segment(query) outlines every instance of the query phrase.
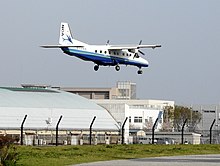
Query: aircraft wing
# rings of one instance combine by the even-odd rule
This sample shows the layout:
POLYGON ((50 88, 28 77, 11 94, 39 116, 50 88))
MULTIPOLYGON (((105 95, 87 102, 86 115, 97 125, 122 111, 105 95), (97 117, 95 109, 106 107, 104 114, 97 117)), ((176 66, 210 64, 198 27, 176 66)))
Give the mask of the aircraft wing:
POLYGON ((153 49, 157 47, 161 47, 161 45, 139 45, 137 46, 138 50, 140 48, 152 48, 153 49))
POLYGON ((81 45, 80 46, 76 45, 42 45, 39 47, 48 48, 59 48, 72 47, 85 47, 81 45))
POLYGON ((153 48, 153 49, 157 47, 161 47, 161 45, 132 45, 128 46, 130 45, 125 46, 127 45, 124 46, 120 45, 122 46, 118 45, 112 45, 107 49, 112 50, 119 50, 128 49, 132 49, 147 48, 153 48))

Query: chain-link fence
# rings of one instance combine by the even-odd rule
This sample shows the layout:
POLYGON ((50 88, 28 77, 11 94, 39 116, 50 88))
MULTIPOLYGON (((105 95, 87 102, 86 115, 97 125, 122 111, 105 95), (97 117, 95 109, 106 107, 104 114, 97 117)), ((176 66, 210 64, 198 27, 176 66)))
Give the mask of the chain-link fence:
MULTIPOLYGON (((37 146, 37 145, 41 146, 46 145, 56 145, 56 143, 59 145, 89 145, 90 143, 90 135, 88 131, 80 132, 82 131, 77 131, 76 133, 82 132, 79 134, 74 134, 74 132, 68 131, 59 131, 58 140, 58 142, 56 142, 56 136, 55 131, 41 131, 25 130, 23 134, 23 145, 33 145, 37 146)), ((94 131, 91 136, 91 143, 92 145, 103 144, 121 144, 121 136, 116 132, 111 133, 113 134, 106 134, 105 132, 101 131, 94 131)), ((2 134, 8 136, 14 139, 15 140, 15 144, 21 144, 21 140, 20 133, 13 131, 7 130, 8 134, 2 134)))
MULTIPOLYGON (((212 130, 210 136, 210 130, 198 130, 194 132, 184 132, 182 136, 182 132, 158 132, 158 131, 154 133, 154 139, 153 141, 152 131, 144 132, 144 135, 138 135, 138 133, 133 133, 124 137, 126 145, 127 144, 183 144, 220 144, 220 130, 212 130)), ((23 145, 33 145, 37 146, 50 145, 56 145, 56 131, 49 131, 43 130, 39 131, 29 130, 24 130, 23 137, 23 145)), ((89 131, 76 131, 62 130, 58 132, 58 140, 57 145, 90 145, 90 135, 89 131)), ((122 136, 120 132, 102 131, 97 131, 93 130, 91 136, 91 145, 104 144, 122 144, 122 136)), ((14 139, 16 144, 21 144, 21 136, 19 130, 6 130, 0 135, 6 135, 14 139)))

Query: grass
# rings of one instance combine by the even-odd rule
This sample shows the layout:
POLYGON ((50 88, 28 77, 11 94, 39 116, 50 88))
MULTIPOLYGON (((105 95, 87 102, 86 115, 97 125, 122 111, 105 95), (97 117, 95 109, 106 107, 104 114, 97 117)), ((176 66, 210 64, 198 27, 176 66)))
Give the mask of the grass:
POLYGON ((89 162, 110 160, 127 159, 139 158, 150 157, 169 156, 180 155, 205 154, 220 154, 220 145, 101 145, 93 146, 86 145, 82 146, 69 146, 47 147, 21 146, 17 146, 18 158, 17 165, 28 166, 45 166, 49 165, 58 166, 76 164, 89 162))

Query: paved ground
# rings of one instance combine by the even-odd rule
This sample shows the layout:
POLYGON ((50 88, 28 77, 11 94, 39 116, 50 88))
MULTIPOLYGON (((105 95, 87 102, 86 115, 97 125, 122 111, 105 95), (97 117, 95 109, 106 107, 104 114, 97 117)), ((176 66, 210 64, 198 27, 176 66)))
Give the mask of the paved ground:
POLYGON ((140 159, 122 160, 117 160, 101 162, 96 162, 84 164, 80 164, 76 166, 220 166, 220 155, 192 155, 190 156, 183 156, 165 157, 145 158, 140 159))

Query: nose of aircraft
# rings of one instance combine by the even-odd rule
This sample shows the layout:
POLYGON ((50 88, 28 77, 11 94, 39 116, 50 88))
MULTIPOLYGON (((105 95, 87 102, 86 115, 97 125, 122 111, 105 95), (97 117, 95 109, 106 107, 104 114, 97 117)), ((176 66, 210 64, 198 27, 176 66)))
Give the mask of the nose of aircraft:
POLYGON ((148 67, 149 66, 149 62, 145 59, 142 58, 141 60, 143 64, 144 67, 148 67))

